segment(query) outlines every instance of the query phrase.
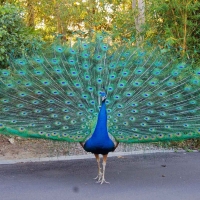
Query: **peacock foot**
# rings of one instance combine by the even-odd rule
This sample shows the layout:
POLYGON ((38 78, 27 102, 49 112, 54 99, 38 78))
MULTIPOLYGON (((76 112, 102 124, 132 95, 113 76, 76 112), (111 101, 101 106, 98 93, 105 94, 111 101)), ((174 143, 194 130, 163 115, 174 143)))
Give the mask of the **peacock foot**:
POLYGON ((100 177, 99 174, 95 179, 99 178, 98 179, 96 183, 100 183, 101 184, 105 183, 110 184, 110 182, 107 182, 103 176, 102 177, 102 173, 100 177))
POLYGON ((100 184, 107 183, 105 184, 110 184, 110 182, 108 182, 105 180, 106 179, 102 177, 101 182, 100 180, 100 184))
POLYGON ((98 177, 93 178, 96 180, 97 178, 97 183, 99 183, 101 181, 103 173, 102 175, 101 171, 97 176, 98 177))

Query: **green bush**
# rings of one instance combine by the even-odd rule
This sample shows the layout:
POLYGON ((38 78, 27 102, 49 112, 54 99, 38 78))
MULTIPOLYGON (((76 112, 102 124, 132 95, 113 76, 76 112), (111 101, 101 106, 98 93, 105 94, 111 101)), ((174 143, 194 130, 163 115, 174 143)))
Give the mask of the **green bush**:
POLYGON ((8 62, 10 57, 12 56, 16 58, 20 56, 25 52, 29 54, 30 54, 36 51, 41 48, 42 41, 38 35, 33 30, 25 25, 23 17, 24 14, 22 9, 15 5, 6 3, 7 4, 1 5, 0 6, 0 68, 4 68, 8 66, 8 62))

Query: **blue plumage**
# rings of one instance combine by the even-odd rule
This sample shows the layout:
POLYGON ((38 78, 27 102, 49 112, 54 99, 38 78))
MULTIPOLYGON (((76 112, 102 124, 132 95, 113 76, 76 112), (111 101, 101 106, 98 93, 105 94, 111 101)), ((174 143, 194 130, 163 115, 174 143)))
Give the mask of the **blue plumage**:
POLYGON ((97 122, 96 127, 93 134, 92 135, 86 142, 84 146, 84 149, 89 152, 91 152, 95 154, 101 154, 105 155, 112 151, 114 151, 115 147, 114 143, 113 142, 109 137, 108 135, 107 124, 107 116, 105 100, 103 100, 102 103, 102 105, 99 113, 97 122))

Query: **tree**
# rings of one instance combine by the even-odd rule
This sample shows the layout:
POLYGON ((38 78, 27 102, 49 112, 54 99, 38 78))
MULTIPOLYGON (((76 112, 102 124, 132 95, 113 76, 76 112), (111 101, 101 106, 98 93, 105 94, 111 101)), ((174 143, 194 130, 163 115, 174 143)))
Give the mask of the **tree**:
POLYGON ((138 44, 143 40, 142 35, 141 37, 143 31, 143 27, 145 23, 145 0, 132 0, 132 7, 136 14, 135 15, 135 26, 137 35, 138 43, 138 44))
POLYGON ((157 35, 159 35, 163 42, 164 41, 163 45, 170 47, 176 48, 178 50, 182 51, 182 55, 187 55, 188 57, 192 56, 198 57, 198 49, 200 49, 200 34, 199 30, 200 18, 200 2, 196 0, 151 0, 148 6, 147 11, 148 15, 147 16, 148 21, 147 22, 147 30, 146 28, 147 37, 152 37, 154 41, 157 35))
POLYGON ((5 3, 7 4, 0 5, 0 68, 4 68, 8 66, 8 61, 10 56, 12 56, 16 57, 20 56, 25 52, 29 54, 30 54, 36 51, 40 48, 41 44, 41 40, 38 35, 37 35, 25 25, 24 20, 22 16, 22 10, 18 7, 14 5, 9 4, 5 3))
POLYGON ((31 0, 27 0, 27 24, 29 27, 33 27, 34 29, 35 25, 35 12, 34 9, 35 11, 33 4, 35 3, 31 0))

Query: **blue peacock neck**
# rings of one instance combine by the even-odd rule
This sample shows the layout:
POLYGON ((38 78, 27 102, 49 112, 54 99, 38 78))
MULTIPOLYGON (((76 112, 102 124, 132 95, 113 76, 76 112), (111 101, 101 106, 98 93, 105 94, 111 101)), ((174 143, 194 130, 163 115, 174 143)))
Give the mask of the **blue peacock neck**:
POLYGON ((99 112, 96 126, 94 132, 91 137, 86 142, 84 146, 84 149, 89 152, 91 152, 95 154, 101 154, 105 155, 109 153, 108 152, 114 151, 115 147, 113 142, 109 137, 107 127, 107 116, 105 98, 102 102, 102 104, 99 112))
POLYGON ((107 117, 106 104, 104 99, 102 102, 102 103, 98 116, 97 123, 93 134, 92 137, 100 139, 104 139, 108 137, 107 124, 107 117))

